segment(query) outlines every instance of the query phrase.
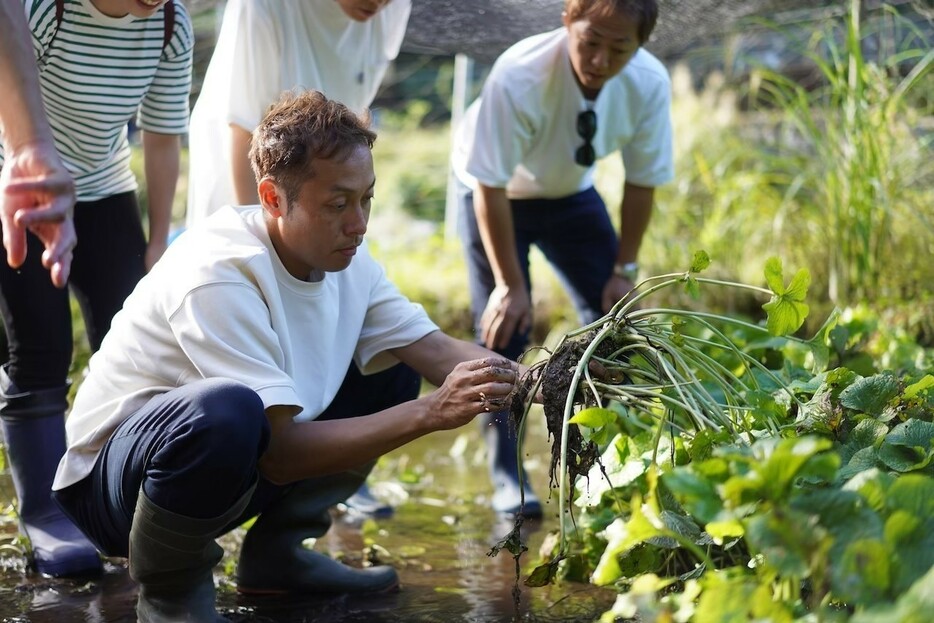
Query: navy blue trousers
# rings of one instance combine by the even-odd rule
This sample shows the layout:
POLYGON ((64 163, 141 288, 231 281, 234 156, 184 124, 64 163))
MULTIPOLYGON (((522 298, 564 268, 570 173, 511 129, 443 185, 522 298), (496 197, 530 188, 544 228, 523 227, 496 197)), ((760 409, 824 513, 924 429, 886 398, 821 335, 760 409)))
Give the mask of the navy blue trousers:
MULTIPOLYGON (((190 518, 212 518, 221 516, 256 483, 256 488, 243 515, 226 528, 230 530, 256 515, 287 492, 292 487, 275 485, 261 477, 257 465, 269 442, 269 426, 261 399, 253 390, 240 383, 224 379, 206 379, 155 397, 118 427, 113 436, 106 442, 91 474, 78 483, 52 494, 54 499, 100 551, 109 556, 128 556, 129 534, 140 488, 159 507, 190 518)), ((402 363, 378 374, 363 376, 352 363, 339 393, 319 419, 338 419, 367 415, 418 397, 421 377, 402 363)))
POLYGON ((27 233, 27 256, 24 265, 14 270, 0 260, 0 314, 4 322, 9 349, 8 375, 21 392, 66 386, 73 350, 72 319, 68 291, 74 294, 80 306, 91 350, 96 351, 110 327, 111 321, 145 273, 144 258, 146 243, 135 192, 126 192, 91 202, 77 202, 74 211, 74 224, 79 243, 75 246, 68 289, 53 287, 48 271, 41 264, 43 246, 35 235, 27 233))
MULTIPOLYGON (((531 298, 531 282, 529 272, 529 253, 532 245, 538 247, 555 271, 568 294, 582 324, 587 324, 604 315, 602 308, 602 291, 612 272, 618 248, 618 239, 602 199, 595 189, 591 188, 564 198, 511 200, 516 246, 519 260, 531 298)), ((477 336, 481 316, 495 285, 493 274, 480 236, 473 204, 473 191, 460 184, 459 197, 460 234, 466 254, 472 312, 477 336)), ((518 332, 512 336, 509 346, 497 352, 515 361, 527 347, 530 335, 518 332)))

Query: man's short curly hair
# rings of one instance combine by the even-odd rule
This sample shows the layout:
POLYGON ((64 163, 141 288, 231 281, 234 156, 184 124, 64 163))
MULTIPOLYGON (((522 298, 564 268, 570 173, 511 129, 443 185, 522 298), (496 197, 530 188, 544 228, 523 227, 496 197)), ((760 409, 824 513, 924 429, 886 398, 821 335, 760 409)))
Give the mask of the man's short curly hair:
POLYGON ((369 128, 370 120, 369 112, 359 116, 339 102, 329 99, 319 91, 309 90, 298 92, 291 91, 283 93, 279 100, 270 107, 265 116, 253 133, 249 155, 253 171, 258 181, 266 177, 273 179, 284 191, 289 202, 295 201, 303 184, 314 175, 313 161, 317 159, 346 158, 358 145, 372 148, 377 134, 369 128))
POLYGON ((647 42, 656 24, 658 16, 658 6, 656 0, 565 0, 565 12, 571 22, 594 16, 605 16, 621 12, 629 15, 637 20, 639 42, 641 46, 647 42))

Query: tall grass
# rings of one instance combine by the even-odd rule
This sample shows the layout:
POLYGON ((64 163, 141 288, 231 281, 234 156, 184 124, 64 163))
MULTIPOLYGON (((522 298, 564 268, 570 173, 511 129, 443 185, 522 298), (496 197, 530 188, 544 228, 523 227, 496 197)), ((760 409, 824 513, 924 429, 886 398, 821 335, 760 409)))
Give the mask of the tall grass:
POLYGON ((814 91, 772 70, 762 69, 753 75, 752 96, 781 114, 779 141, 760 150, 772 170, 789 180, 777 217, 785 224, 786 234, 809 244, 804 254, 825 273, 828 296, 833 303, 843 305, 914 294, 920 284, 910 283, 914 275, 903 273, 905 251, 934 251, 934 212, 931 205, 930 183, 934 182, 934 163, 930 151, 932 134, 918 131, 925 111, 912 107, 910 98, 931 72, 934 56, 928 37, 889 7, 870 25, 863 22, 859 0, 851 0, 846 17, 830 21, 804 41, 793 42, 816 69, 820 85, 814 91), (866 50, 877 46, 873 58, 867 58, 866 50), (883 45, 892 41, 892 50, 883 45))

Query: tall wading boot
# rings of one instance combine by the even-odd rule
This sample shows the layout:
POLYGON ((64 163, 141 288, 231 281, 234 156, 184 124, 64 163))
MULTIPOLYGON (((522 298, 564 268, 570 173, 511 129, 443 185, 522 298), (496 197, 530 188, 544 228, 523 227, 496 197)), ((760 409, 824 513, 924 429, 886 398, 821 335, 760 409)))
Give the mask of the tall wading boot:
POLYGON ((18 508, 21 530, 31 543, 31 563, 40 574, 56 577, 85 575, 102 573, 102 562, 96 548, 62 512, 51 498, 51 487, 57 467, 66 447, 64 418, 67 407, 67 386, 22 392, 11 382, 4 368, 0 368, 0 418, 12 477, 18 500, 18 508))
POLYGON ((241 550, 237 573, 238 591, 245 594, 355 593, 383 592, 396 588, 399 582, 397 572, 390 566, 380 566, 358 569, 343 564, 303 546, 304 539, 323 537, 332 523, 328 509, 354 493, 367 476, 370 465, 362 470, 337 474, 298 482, 282 497, 274 502, 261 513, 245 536, 241 550))
POLYGON ((524 469, 522 471, 523 480, 521 486, 519 479, 519 464, 517 458, 518 436, 511 424, 508 412, 499 412, 478 418, 482 426, 487 445, 489 467, 491 482, 493 486, 492 507, 495 512, 502 514, 515 515, 521 512, 525 518, 540 518, 542 514, 541 504, 533 492, 524 469), (524 506, 522 500, 523 488, 525 493, 524 506))
POLYGON ((131 578, 139 584, 137 611, 138 623, 220 623, 228 620, 218 614, 215 607, 215 591, 213 568, 223 558, 223 550, 215 541, 221 530, 242 514, 254 492, 252 488, 220 517, 205 519, 187 517, 158 507, 140 490, 129 538, 129 570, 131 578))

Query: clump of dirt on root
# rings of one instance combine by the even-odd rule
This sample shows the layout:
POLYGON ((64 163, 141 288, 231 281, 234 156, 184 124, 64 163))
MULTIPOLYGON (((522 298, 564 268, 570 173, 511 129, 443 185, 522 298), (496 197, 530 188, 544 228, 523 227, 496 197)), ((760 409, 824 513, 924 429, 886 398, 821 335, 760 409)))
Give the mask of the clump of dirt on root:
MULTIPOLYGON (((550 485, 555 488, 558 482, 557 470, 560 463, 562 430, 567 399, 576 369, 583 355, 599 332, 595 330, 574 339, 566 340, 548 359, 533 366, 520 383, 510 405, 510 415, 517 426, 524 415, 527 398, 541 376, 542 403, 548 431, 552 442, 551 450, 550 485)), ((592 442, 585 443, 577 425, 570 425, 568 430, 567 461, 568 476, 573 483, 578 475, 586 476, 598 457, 598 447, 592 442)), ((611 332, 598 346, 594 352, 596 356, 607 358, 617 351, 618 343, 611 332)), ((573 399, 576 406, 591 406, 594 398, 578 391, 573 399)))

